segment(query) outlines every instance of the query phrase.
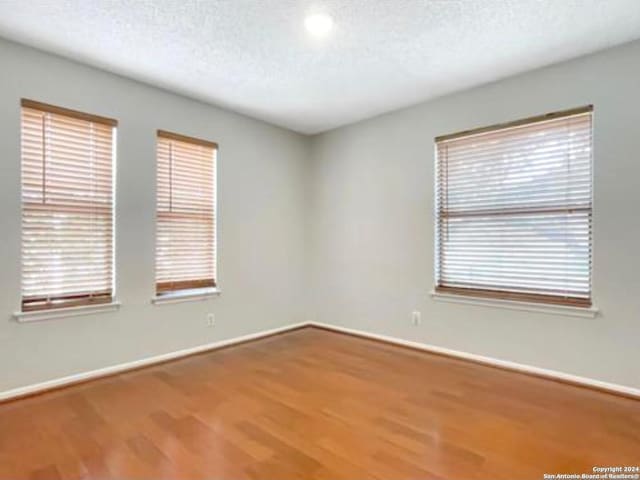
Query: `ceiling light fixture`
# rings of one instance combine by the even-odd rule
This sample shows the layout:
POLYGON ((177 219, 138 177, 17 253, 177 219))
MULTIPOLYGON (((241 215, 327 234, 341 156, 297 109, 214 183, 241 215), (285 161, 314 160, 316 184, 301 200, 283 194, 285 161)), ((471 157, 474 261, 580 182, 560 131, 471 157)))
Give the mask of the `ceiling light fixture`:
POLYGON ((325 14, 316 14, 307 16, 304 23, 306 28, 309 32, 315 36, 321 37, 326 35, 332 30, 333 26, 333 19, 329 15, 325 14))

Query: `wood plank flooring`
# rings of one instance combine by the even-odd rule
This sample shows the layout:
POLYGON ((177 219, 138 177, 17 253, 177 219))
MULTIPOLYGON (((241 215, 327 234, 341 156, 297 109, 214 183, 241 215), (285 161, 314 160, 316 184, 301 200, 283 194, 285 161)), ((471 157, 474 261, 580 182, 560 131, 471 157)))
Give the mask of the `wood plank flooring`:
POLYGON ((0 405, 0 479, 114 478, 129 479, 316 479, 320 480, 409 479, 541 479, 544 473, 591 473, 593 466, 640 465, 640 402, 537 378, 313 328, 308 328, 0 405))

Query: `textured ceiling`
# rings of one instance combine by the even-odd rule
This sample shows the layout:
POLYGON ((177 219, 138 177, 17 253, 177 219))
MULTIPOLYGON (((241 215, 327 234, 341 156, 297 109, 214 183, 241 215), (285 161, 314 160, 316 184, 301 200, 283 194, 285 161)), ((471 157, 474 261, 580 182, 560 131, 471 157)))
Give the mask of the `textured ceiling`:
POLYGON ((615 45, 640 37, 640 0, 154 0, 0 0, 0 36, 33 46, 253 116, 304 133, 316 133, 426 99, 615 45), (305 15, 323 11, 333 16, 336 24, 330 36, 321 40, 309 36, 302 25, 305 15))

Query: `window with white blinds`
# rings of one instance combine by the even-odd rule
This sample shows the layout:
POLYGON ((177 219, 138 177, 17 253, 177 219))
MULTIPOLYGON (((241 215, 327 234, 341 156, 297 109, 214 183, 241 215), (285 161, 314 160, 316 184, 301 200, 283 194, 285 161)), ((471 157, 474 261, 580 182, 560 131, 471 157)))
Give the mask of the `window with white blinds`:
POLYGON ((216 224, 215 220, 216 206, 216 157, 217 147, 215 143, 158 130, 157 147, 157 216, 156 261, 156 294, 160 296, 184 290, 216 287, 216 224))
POLYGON ((502 125, 437 138, 437 213, 436 292, 587 307, 591 305, 592 209, 592 107, 585 107, 502 125))
POLYGON ((113 171, 115 120, 96 116, 22 99, 21 128, 22 211, 22 311, 28 311, 91 304, 108 303, 112 301, 113 287, 113 171))

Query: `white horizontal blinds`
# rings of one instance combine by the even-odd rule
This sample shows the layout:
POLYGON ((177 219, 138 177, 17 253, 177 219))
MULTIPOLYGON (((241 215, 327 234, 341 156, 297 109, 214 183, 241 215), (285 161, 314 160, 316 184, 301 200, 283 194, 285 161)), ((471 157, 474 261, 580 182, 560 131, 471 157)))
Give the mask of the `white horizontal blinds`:
POLYGON ((437 140, 438 167, 437 192, 438 224, 438 252, 437 281, 439 290, 465 294, 585 306, 591 305, 591 284, 592 152, 592 114, 591 107, 539 118, 508 127, 437 140))
POLYGON ((113 139, 114 121, 97 117, 95 121, 88 115, 23 100, 21 140, 22 163, 22 307, 24 311, 106 302, 111 301, 113 285, 113 139))
POLYGON ((160 131, 157 140, 157 235, 156 258, 156 290, 159 295, 179 290, 216 286, 215 204, 216 146, 212 143, 160 131))

